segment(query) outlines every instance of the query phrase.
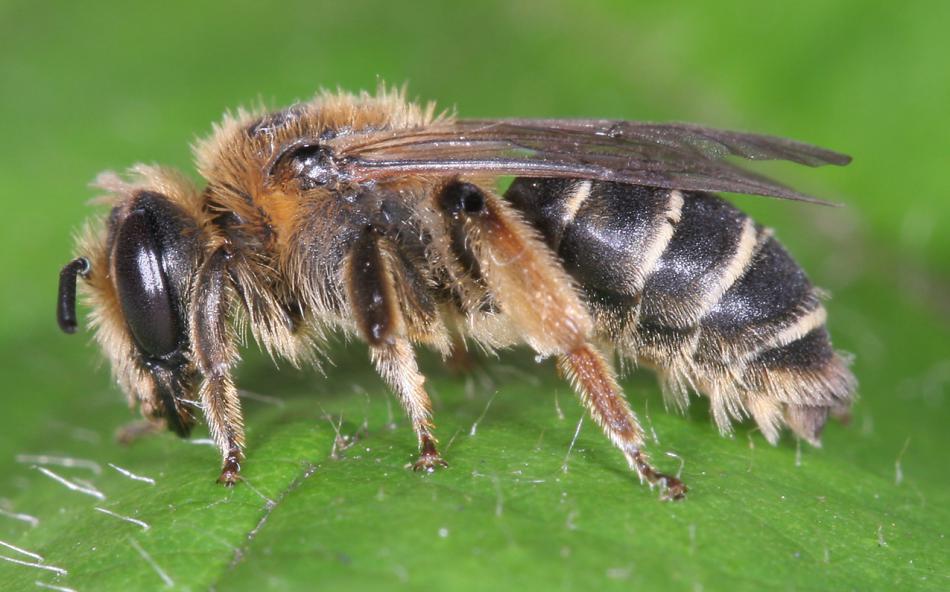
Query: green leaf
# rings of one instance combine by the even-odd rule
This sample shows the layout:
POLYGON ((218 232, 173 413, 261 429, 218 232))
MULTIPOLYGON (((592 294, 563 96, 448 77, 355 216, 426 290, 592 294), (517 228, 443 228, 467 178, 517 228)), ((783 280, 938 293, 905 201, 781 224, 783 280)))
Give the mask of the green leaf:
MULTIPOLYGON (((110 433, 125 417, 111 402, 112 393, 69 403, 47 416, 48 425, 20 441, 18 453, 66 456, 96 463, 101 472, 49 465, 31 457, 6 470, 17 490, 5 509, 37 517, 38 525, 6 525, 4 538, 70 573, 60 579, 20 566, 0 566, 13 589, 24 589, 36 578, 80 589, 140 589, 160 586, 165 576, 183 588, 292 589, 313 581, 330 587, 485 588, 497 586, 746 589, 790 588, 941 589, 947 584, 947 477, 926 453, 943 420, 926 417, 924 406, 906 411, 921 423, 904 443, 891 423, 903 415, 885 395, 908 396, 886 378, 866 386, 852 427, 829 426, 824 450, 798 449, 788 440, 774 449, 745 425, 732 440, 718 437, 699 403, 687 418, 664 413, 654 383, 646 376, 625 383, 634 405, 661 440, 652 446, 656 460, 670 470, 684 458, 683 477, 692 488, 687 502, 663 503, 630 474, 620 456, 588 421, 571 449, 580 412, 567 387, 554 378, 552 369, 515 353, 483 362, 493 376, 455 377, 441 373, 435 360, 427 360, 448 470, 426 476, 406 470, 415 453, 412 433, 367 365, 349 347, 325 380, 277 370, 256 356, 240 379, 253 393, 246 399, 249 429, 246 482, 231 490, 215 485, 217 454, 212 448, 162 435, 123 449, 110 442, 110 433), (105 499, 70 490, 32 467, 39 464, 76 483, 89 482, 105 499), (337 426, 353 443, 334 454, 337 426), (99 415, 95 421, 75 421, 90 404, 99 415), (122 475, 118 468, 155 480, 154 486, 122 475), (146 524, 149 528, 96 511, 97 507, 146 524)), ((909 310, 893 311, 922 338, 943 339, 909 310)), ((903 375, 900 356, 892 356, 881 375, 903 375)), ((80 378, 79 391, 97 381, 80 378)))
POLYGON ((943 590, 950 588, 950 474, 947 470, 950 367, 950 239, 944 179, 950 120, 946 113, 946 8, 924 3, 873 6, 856 1, 782 6, 695 3, 676 14, 657 4, 471 4, 336 3, 316 12, 309 1, 278 9, 257 2, 233 7, 64 3, 53 9, 15 2, 0 7, 0 107, 8 141, 0 145, 5 214, 0 220, 0 308, 4 406, 0 428, 0 556, 21 562, 0 561, 0 590, 30 590, 40 583, 80 590, 442 589, 943 590), (773 448, 747 423, 731 439, 718 436, 700 399, 685 417, 666 412, 651 374, 639 371, 623 382, 633 406, 659 440, 650 444, 657 465, 681 473, 691 490, 684 503, 665 503, 638 481, 592 422, 584 421, 574 443, 581 412, 568 386, 522 349, 479 361, 480 369, 470 376, 452 376, 431 354, 423 357, 448 470, 420 476, 404 468, 415 458, 414 436, 392 397, 374 375, 361 345, 335 346, 326 377, 277 367, 251 350, 239 375, 249 427, 245 482, 232 490, 217 486, 217 451, 208 446, 162 434, 123 448, 112 441, 115 430, 132 419, 88 339, 57 334, 51 311, 57 269, 69 256, 69 235, 89 213, 85 184, 101 169, 157 160, 191 170, 186 145, 227 108, 263 95, 273 105, 308 96, 316 87, 373 88, 378 75, 472 116, 591 116, 684 120, 789 135, 854 153, 855 165, 841 170, 774 169, 779 176, 821 196, 841 196, 852 205, 840 211, 743 197, 736 201, 777 232, 819 285, 830 288, 829 322, 837 347, 854 353, 861 394, 849 426, 829 425, 822 450, 798 445, 789 437, 773 448))

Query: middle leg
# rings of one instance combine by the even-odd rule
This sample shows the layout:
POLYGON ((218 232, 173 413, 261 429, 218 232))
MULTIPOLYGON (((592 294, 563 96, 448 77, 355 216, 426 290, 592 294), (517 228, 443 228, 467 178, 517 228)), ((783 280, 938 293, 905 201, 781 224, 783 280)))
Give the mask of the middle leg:
POLYGON ((354 244, 347 265, 347 287, 351 311, 361 335, 369 345, 371 358, 377 371, 397 395, 411 422, 417 436, 420 456, 413 466, 414 470, 430 471, 448 465, 438 454, 431 419, 431 403, 424 386, 425 378, 419 371, 411 344, 406 337, 405 322, 397 298, 394 276, 380 245, 381 237, 376 229, 368 227, 354 244))
POLYGON ((431 403, 424 386, 424 377, 418 370, 411 344, 403 338, 395 338, 393 342, 371 347, 371 358, 378 372, 396 393, 411 422, 417 436, 420 456, 413 465, 413 470, 430 472, 439 467, 448 467, 447 463, 442 459, 436 448, 437 440, 432 434, 431 411, 431 403))

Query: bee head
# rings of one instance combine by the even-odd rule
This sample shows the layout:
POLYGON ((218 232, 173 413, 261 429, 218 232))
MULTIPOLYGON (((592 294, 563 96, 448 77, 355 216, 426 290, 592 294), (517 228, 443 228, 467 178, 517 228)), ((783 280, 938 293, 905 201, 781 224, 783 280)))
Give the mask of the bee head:
POLYGON ((189 297, 195 275, 204 257, 205 213, 200 209, 198 192, 192 184, 175 174, 163 169, 136 167, 133 182, 126 182, 111 174, 100 177, 97 184, 110 191, 111 212, 99 228, 90 230, 80 241, 80 255, 61 270, 57 314, 59 325, 64 332, 73 333, 77 326, 76 303, 77 279, 84 278, 83 289, 91 309, 91 325, 101 346, 112 363, 113 373, 132 402, 139 401, 146 417, 164 417, 174 431, 185 434, 193 421, 183 405, 192 400, 196 373, 191 358, 189 297))

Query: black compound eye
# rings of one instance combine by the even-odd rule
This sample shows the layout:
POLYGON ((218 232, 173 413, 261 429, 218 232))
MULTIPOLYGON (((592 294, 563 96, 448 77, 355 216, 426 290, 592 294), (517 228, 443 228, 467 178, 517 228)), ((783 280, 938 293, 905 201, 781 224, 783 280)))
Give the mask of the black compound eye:
POLYGON ((115 282, 121 307, 128 325, 138 346, 146 353, 157 358, 166 357, 179 347, 180 333, 178 318, 172 306, 167 279, 163 269, 160 249, 155 237, 154 226, 147 211, 140 209, 131 212, 122 222, 117 234, 114 255, 115 282))

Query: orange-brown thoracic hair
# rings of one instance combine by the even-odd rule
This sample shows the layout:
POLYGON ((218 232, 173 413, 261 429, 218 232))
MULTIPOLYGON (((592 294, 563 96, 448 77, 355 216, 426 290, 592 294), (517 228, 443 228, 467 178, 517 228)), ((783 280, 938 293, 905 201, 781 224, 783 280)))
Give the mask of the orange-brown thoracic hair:
MULTIPOLYGON (((771 442, 784 424, 815 445, 828 413, 847 410, 856 384, 843 359, 830 348, 820 299, 801 271, 769 233, 711 193, 619 183, 597 178, 517 178, 503 199, 495 191, 496 170, 459 168, 458 172, 371 163, 363 175, 352 175, 349 160, 328 149, 340 141, 355 151, 364 137, 394 146, 412 143, 389 133, 451 125, 452 118, 405 100, 402 93, 381 90, 377 95, 322 94, 312 101, 277 112, 229 115, 196 149, 197 168, 207 184, 201 189, 170 169, 137 165, 126 179, 107 172, 97 180, 113 209, 107 219, 89 226, 78 246, 92 326, 131 405, 139 402, 144 415, 186 435, 194 422, 193 409, 201 409, 224 459, 220 481, 231 485, 238 479, 244 444, 243 418, 231 372, 238 359, 236 343, 244 323, 266 351, 297 364, 315 361, 328 331, 341 331, 367 342, 373 363, 403 404, 418 438, 420 456, 414 467, 429 470, 443 464, 432 432, 431 407, 412 347, 422 343, 448 356, 452 344, 468 339, 489 350, 524 343, 543 356, 554 356, 588 411, 642 479, 661 486, 667 498, 682 498, 686 486, 649 466, 641 427, 623 395, 603 348, 656 368, 671 402, 684 407, 689 389, 709 396, 719 429, 728 432, 732 420, 751 415, 771 442), (387 166, 404 171, 397 175, 375 174, 387 166)), ((439 146, 445 156, 461 148, 439 146)))

